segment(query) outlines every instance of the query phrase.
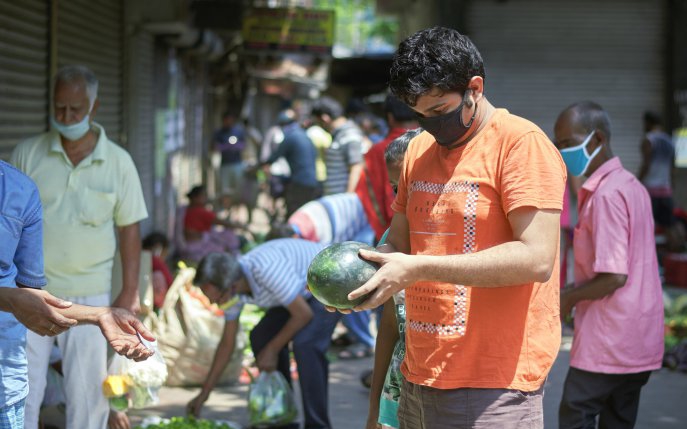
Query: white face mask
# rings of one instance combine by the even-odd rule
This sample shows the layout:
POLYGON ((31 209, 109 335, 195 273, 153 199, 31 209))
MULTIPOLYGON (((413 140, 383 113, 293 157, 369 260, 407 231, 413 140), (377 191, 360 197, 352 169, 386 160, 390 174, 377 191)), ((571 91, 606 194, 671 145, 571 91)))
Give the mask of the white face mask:
POLYGON ((78 140, 84 136, 90 129, 90 112, 79 122, 74 124, 66 125, 60 123, 53 117, 51 117, 51 126, 55 129, 66 139, 72 141, 78 140))

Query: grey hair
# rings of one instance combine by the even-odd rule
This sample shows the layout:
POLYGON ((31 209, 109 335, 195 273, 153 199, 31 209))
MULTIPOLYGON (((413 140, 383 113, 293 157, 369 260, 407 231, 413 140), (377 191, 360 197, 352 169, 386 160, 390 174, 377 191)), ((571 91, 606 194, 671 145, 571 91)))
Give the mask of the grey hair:
POLYGON ((590 133, 595 130, 602 131, 605 135, 607 140, 610 141, 611 133, 611 124, 609 115, 599 104, 591 101, 580 101, 569 106, 564 112, 570 111, 573 115, 573 123, 577 126, 581 127, 586 133, 590 133))
POLYGON ((420 126, 418 128, 406 131, 406 132, 392 141, 387 147, 384 154, 386 163, 393 165, 402 163, 411 140, 424 131, 420 126))
POLYGON ((209 283, 223 291, 227 290, 234 282, 240 278, 241 274, 241 269, 236 257, 227 253, 220 253, 217 252, 209 254, 202 258, 197 268, 194 280, 195 284, 200 285, 209 283))
POLYGON ((98 95, 99 82, 93 71, 87 67, 82 65, 68 65, 70 66, 65 66, 59 69, 55 75, 54 82, 55 87, 61 82, 75 82, 82 78, 86 85, 86 90, 90 105, 89 111, 93 107, 98 95))

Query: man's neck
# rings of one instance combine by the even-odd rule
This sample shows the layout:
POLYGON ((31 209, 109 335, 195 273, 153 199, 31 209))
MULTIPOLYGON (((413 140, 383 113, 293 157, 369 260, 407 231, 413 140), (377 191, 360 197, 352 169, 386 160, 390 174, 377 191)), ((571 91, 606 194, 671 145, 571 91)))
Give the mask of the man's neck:
POLYGON ((335 131, 346 123, 348 120, 347 118, 342 116, 336 119, 331 122, 331 132, 335 131))
POLYGON ((66 139, 62 136, 60 136, 62 146, 66 154, 74 166, 75 167, 84 159, 94 151, 98 138, 97 134, 93 130, 89 130, 82 138, 72 141, 66 139))
POLYGON ((476 112, 474 120, 475 126, 474 130, 463 140, 450 147, 450 149, 461 147, 468 143, 476 137, 486 125, 496 111, 496 109, 484 96, 476 105, 477 112, 476 112))

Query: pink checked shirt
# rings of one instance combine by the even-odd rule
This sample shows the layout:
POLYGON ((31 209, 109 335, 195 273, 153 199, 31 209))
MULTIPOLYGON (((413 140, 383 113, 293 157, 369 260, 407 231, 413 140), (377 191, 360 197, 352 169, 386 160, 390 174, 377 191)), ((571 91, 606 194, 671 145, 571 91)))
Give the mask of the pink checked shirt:
POLYGON ((609 296, 599 300, 578 302, 575 311, 575 330, 571 356, 571 366, 586 371, 611 374, 634 373, 661 368, 663 352, 663 309, 662 290, 658 272, 650 198, 645 188, 633 175, 623 168, 619 159, 614 157, 601 166, 584 184, 579 195, 579 221, 574 233, 575 282, 579 285, 602 273, 624 274, 628 276, 626 284, 609 296))

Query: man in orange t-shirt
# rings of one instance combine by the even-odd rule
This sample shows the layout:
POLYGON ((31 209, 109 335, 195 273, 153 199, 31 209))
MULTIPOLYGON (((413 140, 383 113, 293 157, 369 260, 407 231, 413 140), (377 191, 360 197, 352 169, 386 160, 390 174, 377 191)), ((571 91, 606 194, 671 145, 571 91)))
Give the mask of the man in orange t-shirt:
POLYGON ((543 428, 543 385, 560 345, 558 251, 560 214, 567 171, 557 150, 537 126, 502 109, 495 109, 484 96, 484 66, 479 52, 468 38, 451 29, 437 27, 416 33, 401 43, 392 63, 390 85, 392 92, 414 109, 425 132, 416 137, 408 149, 393 208, 395 212, 386 245, 377 249, 383 253, 361 251, 361 256, 383 265, 371 280, 348 296, 352 298, 371 292, 371 296, 355 310, 377 307, 401 289, 406 290, 406 354, 402 369, 404 378, 398 415, 401 428, 482 427, 515 428, 543 428))

